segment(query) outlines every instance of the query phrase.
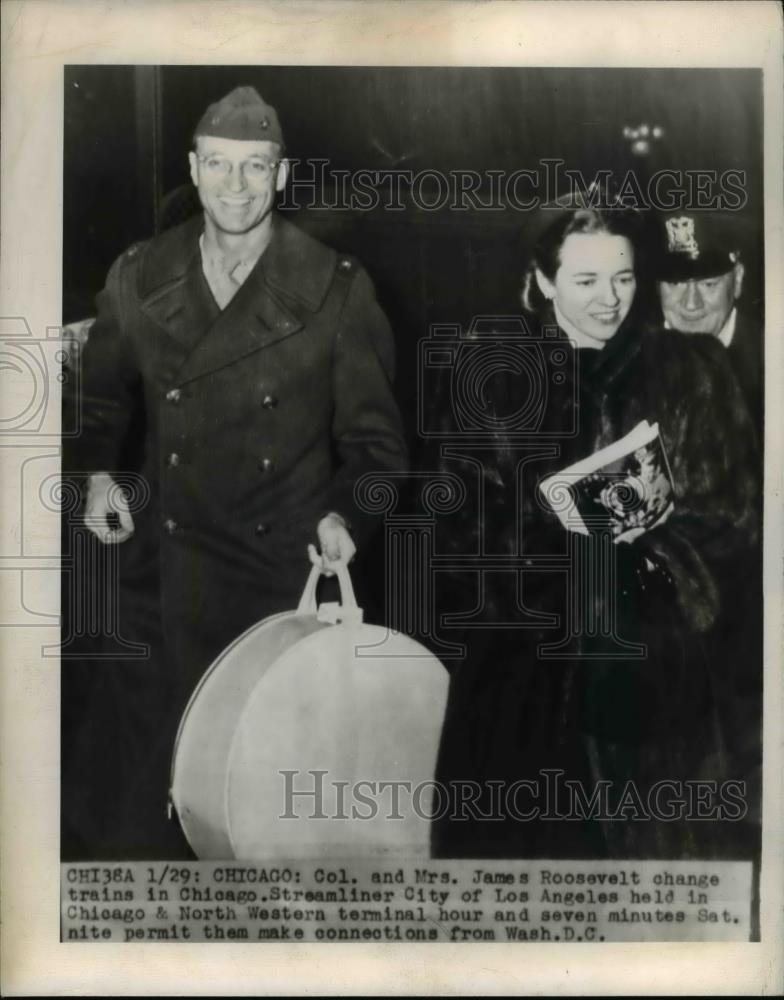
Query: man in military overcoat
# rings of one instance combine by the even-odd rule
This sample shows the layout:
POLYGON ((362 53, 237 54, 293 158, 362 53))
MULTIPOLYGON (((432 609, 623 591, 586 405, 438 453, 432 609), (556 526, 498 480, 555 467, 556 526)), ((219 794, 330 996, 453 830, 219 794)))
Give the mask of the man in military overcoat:
POLYGON ((286 183, 283 137, 277 114, 252 88, 243 86, 207 109, 195 132, 189 167, 204 213, 129 250, 114 263, 98 300, 99 313, 82 353, 83 432, 66 459, 66 469, 88 472, 85 509, 87 523, 106 545, 122 544, 119 620, 124 639, 150 644, 149 659, 97 666, 95 706, 81 736, 89 755, 99 745, 115 770, 103 783, 104 802, 82 803, 81 815, 101 813, 90 834, 94 853, 121 856, 169 856, 177 851, 177 837, 164 822, 166 784, 177 720, 198 679, 217 654, 241 632, 267 615, 295 607, 313 559, 350 559, 370 527, 353 502, 353 485, 362 472, 404 469, 406 451, 392 389, 395 343, 364 269, 300 231, 273 210, 276 194, 286 183), (132 500, 123 486, 122 446, 132 428, 143 426, 142 473, 150 495, 132 500))

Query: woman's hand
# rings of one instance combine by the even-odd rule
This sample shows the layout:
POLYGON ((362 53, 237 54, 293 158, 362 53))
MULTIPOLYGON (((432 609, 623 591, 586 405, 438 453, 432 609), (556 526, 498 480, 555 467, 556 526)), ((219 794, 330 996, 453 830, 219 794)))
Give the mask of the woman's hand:
POLYGON ((628 544, 633 542, 647 531, 663 524, 667 521, 674 509, 674 504, 670 503, 660 518, 653 524, 643 527, 634 527, 622 533, 613 539, 615 544, 624 543, 628 544))

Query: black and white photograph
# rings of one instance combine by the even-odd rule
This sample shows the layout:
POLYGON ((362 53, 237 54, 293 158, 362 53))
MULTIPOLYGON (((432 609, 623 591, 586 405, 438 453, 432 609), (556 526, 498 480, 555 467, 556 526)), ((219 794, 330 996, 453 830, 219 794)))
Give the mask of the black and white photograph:
MULTIPOLYGON (((417 60, 357 54, 250 57, 243 42, 229 55, 109 58, 104 47, 59 53, 46 176, 57 174, 59 219, 48 219, 47 302, 60 301, 45 326, 4 280, 2 371, 7 380, 2 449, 20 495, 19 552, 9 545, 8 633, 19 633, 58 691, 44 737, 54 770, 49 895, 60 949, 124 957, 187 942, 208 962, 235 943, 305 948, 328 963, 331 945, 374 944, 425 957, 427 943, 451 944, 471 964, 472 945, 573 947, 599 964, 619 945, 705 949, 771 946, 780 926, 780 778, 773 753, 781 706, 781 353, 771 330, 780 319, 781 131, 771 134, 770 74, 761 58, 626 60, 608 32, 613 58, 581 60, 551 39, 546 58, 455 59, 417 49, 417 60), (39 540, 56 531, 56 556, 39 540)), ((487 14, 539 26, 568 5, 487 4, 410 4, 427 17, 487 14)), ((291 5, 301 30, 363 5, 291 5)), ((720 5, 673 4, 668 30, 690 29, 720 5)), ((236 12, 287 20, 280 3, 236 12)), ((194 3, 182 31, 206 38, 194 3)), ((499 982, 491 992, 542 992, 539 986, 499 982)), ((771 25, 773 4, 745 4, 771 25)), ((35 258, 23 249, 18 267, 35 276, 35 258)), ((233 4, 211 23, 223 33, 233 4)), ((603 21, 609 5, 585 4, 603 21)))

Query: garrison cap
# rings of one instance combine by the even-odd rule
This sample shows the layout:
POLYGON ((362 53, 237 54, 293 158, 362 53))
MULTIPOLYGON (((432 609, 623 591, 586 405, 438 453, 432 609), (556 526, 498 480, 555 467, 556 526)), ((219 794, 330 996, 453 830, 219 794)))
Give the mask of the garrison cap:
POLYGON ((725 212, 703 211, 674 211, 660 214, 657 238, 656 275, 658 280, 669 282, 687 281, 720 276, 731 271, 740 258, 740 234, 734 217, 725 212))
POLYGON ((194 133, 194 139, 200 135, 247 141, 265 140, 284 145, 283 136, 276 110, 264 101, 255 88, 248 86, 236 88, 220 100, 210 105, 199 122, 194 133))

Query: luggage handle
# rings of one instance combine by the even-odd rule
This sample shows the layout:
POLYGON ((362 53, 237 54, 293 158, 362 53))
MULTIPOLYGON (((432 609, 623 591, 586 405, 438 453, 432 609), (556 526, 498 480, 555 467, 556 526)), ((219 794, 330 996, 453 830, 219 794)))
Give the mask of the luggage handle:
POLYGON ((331 561, 324 559, 324 566, 312 566, 296 612, 299 615, 316 615, 319 620, 335 624, 339 621, 347 621, 362 622, 363 611, 358 607, 347 563, 342 560, 331 561), (329 571, 334 572, 338 580, 340 591, 341 603, 327 602, 317 608, 316 599, 316 588, 321 574, 329 571))

